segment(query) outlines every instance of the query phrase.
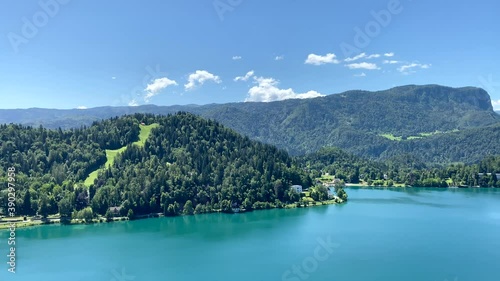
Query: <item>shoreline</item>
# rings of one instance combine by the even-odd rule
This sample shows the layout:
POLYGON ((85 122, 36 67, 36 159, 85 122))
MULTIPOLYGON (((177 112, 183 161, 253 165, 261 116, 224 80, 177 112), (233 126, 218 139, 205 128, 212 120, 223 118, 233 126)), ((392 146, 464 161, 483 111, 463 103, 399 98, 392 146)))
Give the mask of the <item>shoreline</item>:
MULTIPOLYGON (((0 219, 0 232, 5 230, 8 231, 12 223, 14 223, 16 229, 45 225, 52 225, 57 224, 61 226, 64 225, 71 225, 108 223, 131 220, 137 220, 153 218, 168 217, 161 213, 150 213, 152 214, 139 215, 130 220, 127 216, 114 217, 109 222, 103 215, 93 219, 92 222, 85 222, 84 220, 72 219, 70 223, 61 223, 60 218, 56 215, 52 215, 43 220, 23 220, 23 216, 16 219, 0 219)), ((359 184, 346 184, 346 188, 361 188, 386 189, 417 188, 415 189, 426 188, 432 188, 445 190, 468 189, 496 189, 489 187, 423 187, 401 186, 379 186, 359 184)), ((242 211, 226 214, 237 214, 256 211, 261 211, 275 209, 284 209, 305 208, 329 205, 339 205, 347 202, 336 202, 335 199, 318 202, 314 201, 303 204, 299 207, 294 203, 285 205, 281 208, 277 207, 247 211, 242 211)), ((213 210, 212 212, 203 213, 201 214, 223 213, 221 210, 213 210)), ((181 214, 180 216, 190 216, 181 214)))
POLYGON ((495 189, 495 187, 490 187, 470 186, 456 186, 450 187, 452 186, 444 187, 431 187, 417 186, 397 185, 390 186, 380 185, 376 185, 356 184, 352 184, 348 183, 347 182, 346 187, 359 187, 364 188, 362 187, 381 188, 427 188, 448 189, 479 189, 477 188, 486 189, 495 189))
MULTIPOLYGON (((166 216, 162 213, 150 213, 152 214, 140 215, 131 219, 125 216, 123 217, 113 217, 113 219, 109 221, 103 216, 93 219, 92 222, 85 222, 84 220, 72 219, 70 223, 61 223, 60 218, 48 219, 46 221, 40 220, 26 220, 26 221, 17 219, 15 220, 0 220, 0 232, 6 230, 8 232, 12 222, 15 224, 15 229, 26 228, 38 226, 52 225, 67 226, 79 225, 83 224, 86 225, 117 222, 157 218, 166 217, 176 217, 174 216, 166 216)), ((325 201, 317 202, 316 201, 305 204, 302 204, 299 208, 296 203, 284 205, 282 208, 276 207, 246 211, 227 213, 228 215, 235 214, 235 215, 249 212, 270 210, 275 209, 286 209, 305 208, 322 206, 333 205, 339 205, 347 202, 338 202, 333 199, 325 201)), ((208 213, 201 213, 204 214, 225 213, 220 210, 215 210, 208 213)), ((194 216, 200 214, 186 215, 181 215, 178 217, 185 216, 194 216)))

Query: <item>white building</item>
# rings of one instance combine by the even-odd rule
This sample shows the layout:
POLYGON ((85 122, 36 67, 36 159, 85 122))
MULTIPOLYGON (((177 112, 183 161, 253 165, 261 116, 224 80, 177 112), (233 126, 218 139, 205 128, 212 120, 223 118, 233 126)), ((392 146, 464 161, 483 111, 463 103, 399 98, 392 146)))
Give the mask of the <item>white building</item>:
POLYGON ((302 193, 303 190, 301 185, 292 185, 291 188, 292 189, 296 192, 298 193, 302 193))
MULTIPOLYGON (((483 173, 478 173, 478 176, 481 178, 485 176, 485 175, 490 176, 491 176, 492 173, 485 173, 487 174, 483 173)), ((498 181, 499 179, 500 181, 500 173, 495 173, 495 175, 498 181)))
POLYGON ((336 196, 335 187, 330 186, 330 187, 327 188, 328 192, 328 197, 330 198, 334 198, 332 197, 336 196))

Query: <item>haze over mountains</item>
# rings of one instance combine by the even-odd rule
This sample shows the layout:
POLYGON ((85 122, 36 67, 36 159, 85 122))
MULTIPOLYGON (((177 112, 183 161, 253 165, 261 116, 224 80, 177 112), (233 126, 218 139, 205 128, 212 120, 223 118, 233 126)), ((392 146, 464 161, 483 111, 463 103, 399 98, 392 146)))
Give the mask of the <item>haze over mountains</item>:
POLYGON ((458 162, 476 162, 491 154, 500 154, 500 116, 493 111, 490 98, 486 91, 475 87, 453 88, 435 85, 409 85, 378 92, 352 91, 311 99, 297 99, 266 103, 236 103, 222 104, 173 106, 103 107, 82 110, 28 109, 18 109, 0 110, 0 123, 19 123, 27 125, 66 129, 90 124, 94 121, 127 114, 138 113, 169 114, 181 111, 193 113, 209 119, 213 119, 232 129, 253 139, 272 144, 285 149, 293 155, 301 155, 316 151, 325 146, 336 146, 354 154, 374 159, 386 159, 403 155, 411 155, 420 159, 424 162, 443 163, 458 162))

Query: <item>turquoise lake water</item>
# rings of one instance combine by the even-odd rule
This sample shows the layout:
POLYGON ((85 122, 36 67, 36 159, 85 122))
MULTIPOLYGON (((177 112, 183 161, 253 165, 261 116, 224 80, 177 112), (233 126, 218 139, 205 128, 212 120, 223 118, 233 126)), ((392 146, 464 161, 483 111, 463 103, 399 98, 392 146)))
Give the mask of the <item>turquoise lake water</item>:
POLYGON ((357 189, 349 188, 349 203, 339 206, 334 205, 299 209, 258 211, 242 214, 213 214, 171 218, 161 218, 91 225, 61 226, 55 225, 18 229, 16 233, 16 274, 8 273, 8 258, 7 231, 0 232, 0 247, 3 257, 0 280, 59 281, 96 280, 112 281, 166 280, 261 281, 283 280, 362 281, 378 280, 382 281, 500 281, 500 190, 486 189, 449 190, 431 189, 357 189))

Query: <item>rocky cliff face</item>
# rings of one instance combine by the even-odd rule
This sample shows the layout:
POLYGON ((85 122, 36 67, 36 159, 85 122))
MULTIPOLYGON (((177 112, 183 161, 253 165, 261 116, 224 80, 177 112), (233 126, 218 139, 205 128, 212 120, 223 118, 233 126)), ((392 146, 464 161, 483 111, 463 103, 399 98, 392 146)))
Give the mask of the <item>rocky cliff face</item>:
POLYGON ((393 88, 388 90, 372 93, 381 98, 396 99, 402 102, 406 102, 418 104, 421 103, 427 104, 431 106, 440 105, 450 108, 456 107, 464 109, 472 110, 493 111, 489 94, 484 89, 473 87, 454 88, 435 85, 423 85, 425 86, 410 85, 393 88))

